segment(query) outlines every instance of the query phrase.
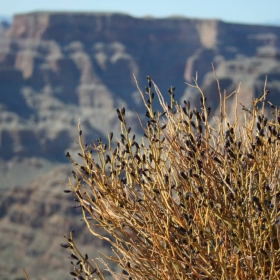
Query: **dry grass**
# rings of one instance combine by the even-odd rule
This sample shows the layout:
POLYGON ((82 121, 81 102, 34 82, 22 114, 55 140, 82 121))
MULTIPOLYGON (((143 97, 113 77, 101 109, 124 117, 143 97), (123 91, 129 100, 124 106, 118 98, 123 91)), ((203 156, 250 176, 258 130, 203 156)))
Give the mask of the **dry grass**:
MULTIPOLYGON (((79 124, 79 142, 84 163, 79 165, 67 154, 76 168, 74 173, 75 183, 70 183, 72 192, 78 200, 84 221, 92 234, 111 243, 115 256, 107 256, 121 267, 122 273, 111 272, 116 279, 280 279, 280 207, 279 203, 280 195, 279 179, 280 161, 279 157, 280 121, 279 108, 272 105, 267 99, 269 91, 265 87, 263 96, 252 101, 251 109, 243 107, 244 115, 244 122, 240 123, 237 113, 232 123, 228 120, 226 109, 228 96, 220 92, 220 116, 212 117, 204 94, 194 79, 194 84, 201 96, 201 109, 193 109, 187 101, 181 107, 174 99, 174 88, 169 91, 171 99, 168 106, 153 81, 148 76, 148 86, 145 93, 140 92, 147 109, 147 120, 146 125, 139 119, 144 132, 142 143, 137 142, 125 120, 125 109, 116 110, 121 124, 120 139, 114 149, 113 135, 109 133, 107 145, 100 140, 92 146, 84 145, 82 138, 82 131, 79 124), (156 95, 162 106, 162 112, 153 112, 153 100, 156 95), (101 227, 108 233, 104 236, 96 231, 96 227, 101 227), (92 153, 98 153, 99 163, 93 162, 92 153), (264 108, 271 104, 270 113, 264 108)), ((104 272, 98 265, 97 261, 82 254, 76 247, 71 233, 63 246, 69 248, 74 259, 72 275, 77 279, 105 279, 104 272)), ((236 109, 239 105, 238 91, 233 93, 236 99, 236 109)))

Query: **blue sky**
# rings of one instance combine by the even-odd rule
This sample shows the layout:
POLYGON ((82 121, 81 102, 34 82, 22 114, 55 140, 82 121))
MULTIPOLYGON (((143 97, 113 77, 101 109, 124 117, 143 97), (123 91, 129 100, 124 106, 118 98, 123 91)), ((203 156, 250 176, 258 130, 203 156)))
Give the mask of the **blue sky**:
POLYGON ((0 14, 10 16, 16 13, 30 12, 35 11, 87 11, 112 11, 126 13, 135 16, 139 16, 150 15, 156 17, 164 17, 172 15, 180 15, 195 18, 214 18, 232 22, 240 22, 256 24, 261 23, 265 23, 277 21, 280 23, 280 0, 189 0, 159 0, 155 1, 151 0, 92 0, 49 0, 45 1, 35 0, 0 0, 0 14))

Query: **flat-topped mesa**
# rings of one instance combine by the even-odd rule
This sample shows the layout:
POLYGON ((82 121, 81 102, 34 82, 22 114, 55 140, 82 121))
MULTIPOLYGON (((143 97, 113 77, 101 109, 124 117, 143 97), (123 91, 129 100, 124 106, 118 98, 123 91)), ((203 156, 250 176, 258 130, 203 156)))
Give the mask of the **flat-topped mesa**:
POLYGON ((40 39, 42 38, 42 34, 45 32, 49 25, 49 15, 45 13, 31 13, 27 14, 19 14, 14 16, 13 22, 11 27, 6 34, 6 37, 14 38, 35 39, 40 39))
MULTIPOLYGON (((34 39, 52 39, 60 41, 66 40, 72 37, 76 37, 75 32, 80 31, 83 33, 88 29, 87 31, 95 32, 99 32, 104 28, 104 24, 108 26, 108 19, 110 19, 113 14, 108 13, 82 13, 50 12, 32 12, 34 13, 18 14, 14 16, 13 24, 11 28, 7 34, 7 37, 15 38, 34 39), (57 34, 60 36, 56 38, 57 34), (83 30, 77 30, 82 28, 83 30)), ((114 14, 116 16, 122 16, 118 14, 114 14)), ((79 34, 82 35, 89 35, 87 34, 79 34)))
POLYGON ((44 40, 54 40, 61 43, 67 43, 74 40, 79 40, 84 42, 96 40, 104 41, 135 42, 143 46, 156 40, 160 40, 160 44, 179 42, 191 44, 193 46, 214 47, 216 43, 218 20, 205 20, 191 19, 180 17, 173 17, 157 19, 148 17, 139 18, 135 18, 128 15, 116 13, 86 13, 48 12, 35 12, 33 13, 15 15, 13 23, 6 36, 10 38, 18 38, 44 40))

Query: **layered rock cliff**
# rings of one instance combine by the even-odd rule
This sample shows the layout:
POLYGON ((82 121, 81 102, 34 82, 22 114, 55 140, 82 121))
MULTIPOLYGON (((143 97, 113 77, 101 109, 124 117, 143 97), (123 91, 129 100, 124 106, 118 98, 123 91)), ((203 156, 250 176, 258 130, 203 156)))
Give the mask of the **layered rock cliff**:
MULTIPOLYGON (((134 18, 127 15, 99 13, 38 13, 16 15, 13 24, 0 41, 0 88, 1 102, 0 153, 2 159, 10 160, 17 156, 21 158, 38 157, 53 161, 63 161, 63 151, 70 148, 76 136, 75 126, 80 118, 85 128, 85 134, 88 140, 101 136, 105 137, 108 131, 117 127, 114 109, 123 105, 140 113, 144 111, 136 89, 133 74, 137 77, 143 88, 145 84, 145 77, 148 73, 165 92, 170 85, 176 85, 178 99, 182 97, 186 89, 185 81, 190 81, 198 71, 201 84, 206 85, 210 82, 203 82, 204 77, 210 80, 212 69, 211 62, 213 62, 217 70, 232 61, 247 61, 254 58, 264 61, 272 60, 277 63, 278 55, 280 28, 274 27, 230 24, 214 20, 201 20, 181 18, 156 19, 148 18, 134 18)), ((238 77, 234 84, 244 80, 244 76, 235 76, 235 67, 229 67, 226 75, 238 77)), ((244 94, 255 95, 257 89, 250 87, 244 94)), ((256 75, 250 76, 251 69, 246 80, 255 80, 256 75)), ((255 73, 263 71, 253 65, 255 73)), ((264 71, 275 72, 275 67, 264 71)), ((135 125, 135 118, 130 121, 135 125)))
MULTIPOLYGON (((88 143, 101 136, 105 138, 110 131, 118 132, 119 123, 115 113, 115 108, 126 106, 129 123, 137 134, 138 122, 134 109, 142 115, 145 111, 135 85, 134 74, 143 90, 146 84, 146 75, 150 75, 165 95, 170 86, 176 86, 177 99, 188 99, 198 106, 197 99, 198 94, 186 86, 198 72, 199 82, 206 94, 215 114, 218 102, 217 84, 213 75, 211 63, 213 62, 223 90, 232 91, 242 82, 239 98, 245 106, 252 98, 261 95, 266 74, 268 75, 269 99, 279 104, 280 80, 280 27, 275 27, 234 24, 213 20, 201 20, 176 17, 163 19, 143 18, 134 18, 128 15, 109 13, 58 13, 39 12, 27 14, 16 15, 10 28, 0 28, 0 210, 1 224, 5 230, 0 246, 10 256, 0 262, 0 267, 5 267, 5 278, 10 279, 11 272, 20 273, 21 267, 15 265, 18 261, 14 257, 25 258, 26 262, 20 265, 35 267, 35 259, 29 256, 39 256, 46 259, 37 265, 56 271, 63 265, 56 256, 54 243, 58 243, 59 236, 65 234, 64 230, 56 232, 51 223, 63 222, 57 212, 65 212, 67 201, 63 205, 61 196, 52 193, 52 187, 60 185, 58 180, 51 186, 52 179, 64 175, 63 181, 67 180, 68 171, 59 165, 65 162, 65 151, 77 152, 77 122, 81 120, 84 135, 88 143), (37 246, 45 237, 51 245, 47 248, 43 245, 37 250, 37 246), (8 240, 8 236, 13 236, 13 243, 8 240), (35 178, 41 178, 36 180, 30 185, 30 181, 35 178)), ((55 279, 54 274, 43 279, 55 279)), ((66 231, 72 222, 64 226, 66 231)), ((0 268, 0 278, 4 279, 2 273, 0 268)), ((64 279, 60 273, 58 279, 64 279)))

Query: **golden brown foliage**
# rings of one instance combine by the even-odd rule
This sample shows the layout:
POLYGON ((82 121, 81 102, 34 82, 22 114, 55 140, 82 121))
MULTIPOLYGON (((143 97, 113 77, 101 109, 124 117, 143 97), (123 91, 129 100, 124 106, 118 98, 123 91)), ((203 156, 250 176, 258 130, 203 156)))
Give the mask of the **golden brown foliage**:
MULTIPOLYGON (((71 191, 79 201, 84 221, 92 234, 109 242, 116 256, 107 256, 121 267, 122 273, 111 272, 116 279, 280 279, 280 273, 280 207, 279 203, 280 195, 279 179, 280 161, 279 145, 280 137, 280 121, 279 108, 272 105, 267 99, 268 90, 264 87, 263 97, 253 100, 251 109, 243 107, 245 122, 239 123, 237 114, 231 123, 227 117, 226 106, 228 96, 220 94, 220 117, 211 117, 211 108, 207 107, 206 99, 196 80, 194 86, 201 95, 201 109, 193 109, 187 101, 181 107, 174 99, 174 88, 169 89, 171 100, 168 106, 153 81, 148 76, 148 86, 145 93, 140 92, 147 109, 146 116, 148 120, 146 126, 139 120, 145 134, 140 144, 132 135, 131 130, 126 124, 125 109, 117 110, 118 117, 121 123, 120 139, 114 149, 113 134, 108 134, 108 143, 104 144, 100 139, 92 147, 83 144, 81 128, 79 124, 79 142, 83 164, 75 163, 68 152, 67 155, 76 167, 74 185, 70 179, 71 191), (154 92, 162 105, 163 112, 154 112, 153 107, 154 92), (108 233, 102 236, 96 230, 98 226, 108 233), (93 160, 92 153, 98 153, 99 164, 93 160), (266 112, 267 103, 271 105, 273 112, 266 112)), ((74 259, 72 275, 79 279, 105 279, 103 271, 95 260, 91 260, 79 252, 75 244, 71 233, 64 246, 69 248, 74 259)), ((233 93, 238 107, 238 91, 233 93)))

